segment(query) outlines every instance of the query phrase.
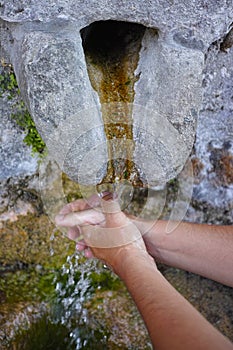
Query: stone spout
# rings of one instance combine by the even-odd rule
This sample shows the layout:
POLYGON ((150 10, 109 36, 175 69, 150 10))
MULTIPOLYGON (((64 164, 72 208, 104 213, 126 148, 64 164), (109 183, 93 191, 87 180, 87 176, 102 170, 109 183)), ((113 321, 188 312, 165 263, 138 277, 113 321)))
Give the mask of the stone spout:
POLYGON ((60 2, 49 0, 34 1, 28 0, 22 1, 4 0, 0 4, 1 44, 9 56, 14 68, 22 95, 51 154, 62 170, 78 183, 95 185, 105 181, 113 181, 124 178, 135 184, 155 186, 175 177, 181 170, 192 149, 201 97, 202 74, 205 49, 228 27, 227 5, 223 6, 214 0, 208 0, 209 8, 201 0, 191 1, 146 1, 142 2, 135 0, 125 2, 113 1, 83 1, 67 0, 60 2), (124 73, 124 77, 115 81, 111 69, 107 79, 105 74, 109 69, 109 59, 118 75, 124 73), (112 95, 106 95, 106 91, 112 91, 112 95), (117 54, 122 65, 118 64, 117 54))

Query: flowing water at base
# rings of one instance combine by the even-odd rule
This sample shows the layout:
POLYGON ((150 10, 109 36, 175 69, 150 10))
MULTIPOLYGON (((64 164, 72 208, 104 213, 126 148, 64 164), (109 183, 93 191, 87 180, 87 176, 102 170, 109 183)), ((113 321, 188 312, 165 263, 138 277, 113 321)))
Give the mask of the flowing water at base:
MULTIPOLYGON (((54 230, 54 226, 44 214, 40 216, 31 214, 26 217, 21 217, 15 222, 5 222, 0 230, 0 346, 0 350, 83 350, 103 349, 116 350, 120 349, 129 350, 144 350, 151 349, 149 338, 140 316, 119 279, 99 263, 79 257, 73 254, 75 246, 58 231, 54 230)), ((165 276, 197 309, 201 308, 204 316, 224 334, 233 340, 232 325, 232 289, 192 274, 166 267, 162 267, 162 271, 165 276)), ((170 200, 162 217, 166 219, 169 214, 170 204, 176 200, 178 183, 173 181, 167 194, 170 200)), ((65 194, 71 200, 75 199, 78 192, 75 183, 75 188, 66 180, 65 194)), ((147 205, 154 217, 155 213, 155 198, 159 194, 155 191, 151 206, 147 205)), ((138 213, 140 209, 138 200, 131 203, 132 211, 138 213)), ((162 208, 163 196, 157 199, 158 208, 162 208)))

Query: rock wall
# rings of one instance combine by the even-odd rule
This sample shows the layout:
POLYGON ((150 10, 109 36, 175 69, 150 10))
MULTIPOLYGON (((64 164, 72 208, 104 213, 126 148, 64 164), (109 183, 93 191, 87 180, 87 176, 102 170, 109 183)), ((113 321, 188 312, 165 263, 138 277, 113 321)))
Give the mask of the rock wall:
MULTIPOLYGON (((139 172, 145 176, 149 185, 154 186, 165 182, 178 174, 182 168, 193 145, 197 113, 200 106, 202 73, 205 49, 215 40, 226 31, 231 21, 229 14, 232 8, 231 2, 200 1, 146 1, 142 3, 135 0, 129 2, 109 1, 64 1, 61 6, 54 0, 37 3, 29 1, 18 2, 2 1, 0 16, 2 20, 3 46, 10 56, 16 73, 21 91, 41 134, 54 158, 68 175, 81 183, 98 184, 104 177, 109 159, 109 143, 104 132, 105 126, 101 117, 101 110, 99 97, 92 87, 88 75, 82 44, 80 30, 97 21, 118 21, 135 22, 145 26, 145 32, 142 42, 138 66, 135 73, 138 78, 136 85, 133 112, 133 125, 129 125, 134 129, 132 142, 135 143, 135 152, 129 160, 137 164, 139 172)), ((125 153, 120 154, 118 140, 111 147, 118 150, 114 158, 125 158, 125 153)), ((119 123, 116 118, 113 123, 119 123)))
POLYGON ((193 198, 193 204, 196 210, 200 210, 198 215, 201 220, 211 222, 224 222, 227 224, 233 222, 233 64, 233 29, 230 29, 226 35, 224 35, 210 45, 206 54, 204 75, 203 80, 203 100, 198 120, 196 138, 193 161, 195 180, 193 198))
MULTIPOLYGON (((35 204, 38 210, 40 206, 40 201, 37 194, 38 186, 36 178, 38 171, 38 158, 36 155, 32 156, 32 150, 23 141, 25 134, 20 126, 16 122, 14 116, 18 111, 18 104, 20 100, 19 96, 17 93, 7 90, 7 87, 2 88, 3 81, 1 79, 0 86, 0 228, 1 226, 1 221, 10 220, 16 220, 18 215, 24 215, 35 210, 33 203, 35 204)), ((0 77, 4 77, 9 73, 9 69, 0 65, 0 77)), ((3 65, 8 62, 2 51, 0 49, 0 58, 3 65), (5 58, 5 63, 3 63, 3 58, 5 58)))
MULTIPOLYGON (((32 157, 30 148, 23 144, 23 140, 25 136, 19 126, 15 121, 12 116, 15 112, 14 105, 15 99, 8 100, 9 94, 7 94, 1 98, 0 110, 1 120, 0 138, 1 142, 1 161, 0 180, 6 179, 13 176, 17 177, 25 174, 32 175, 35 171, 37 167, 37 157, 32 157)), ((0 75, 1 73, 1 66, 0 68, 0 75)))
MULTIPOLYGON (((95 21, 102 20, 123 20, 141 23, 149 28, 142 44, 144 51, 155 53, 150 47, 151 40, 147 41, 151 27, 159 30, 160 38, 155 45, 162 47, 164 60, 159 71, 160 58, 149 53, 144 59, 142 50, 137 72, 141 77, 135 87, 138 92, 136 99, 141 106, 144 102, 149 110, 156 104, 167 117, 184 141, 181 145, 187 146, 189 152, 195 132, 196 110, 189 114, 187 108, 188 95, 185 95, 185 107, 180 107, 186 86, 190 88, 189 79, 187 85, 182 78, 182 84, 172 85, 181 76, 172 70, 172 58, 169 65, 163 65, 169 55, 173 57, 175 51, 178 58, 185 54, 181 61, 181 67, 186 60, 191 65, 188 76, 197 75, 197 79, 191 89, 191 101, 200 112, 197 122, 196 138, 191 158, 194 172, 194 189, 192 201, 186 219, 196 221, 233 223, 233 170, 232 137, 233 130, 232 101, 233 70, 232 65, 233 57, 232 38, 233 6, 232 1, 153 1, 141 3, 137 1, 122 3, 118 1, 81 1, 63 1, 62 6, 51 0, 44 2, 21 1, 15 2, 1 0, 0 7, 1 58, 6 55, 13 63, 23 96, 37 122, 38 129, 44 130, 45 141, 56 151, 55 158, 71 147, 73 141, 66 146, 64 138, 60 132, 51 133, 60 122, 73 117, 73 111, 79 106, 86 106, 86 113, 81 115, 76 127, 80 127, 85 136, 85 142, 77 147, 82 154, 71 167, 71 173, 75 172, 78 163, 88 150, 89 139, 97 139, 100 144, 105 141, 102 127, 98 129, 92 127, 101 124, 100 108, 97 94, 91 87, 86 69, 81 40, 77 34, 80 29, 95 21), (153 83, 153 75, 149 81, 151 70, 161 74, 162 87, 153 83), (200 90, 197 86, 202 79, 202 105, 199 98, 200 90), (198 57, 192 66, 192 57, 198 57), (153 84, 153 90, 148 90, 149 84, 153 84), (195 103, 195 89, 198 96, 195 103), (170 98, 178 92, 178 97, 170 98), (82 120, 85 115, 85 128, 82 120), (175 81, 170 77, 175 74, 175 81), (166 84, 166 77, 171 84, 166 84), (167 101, 168 108, 164 107, 167 101)), ((29 160, 29 167, 35 167, 35 160, 29 160)), ((106 155, 102 155, 96 162, 103 162, 106 155)), ((73 125, 67 130, 72 134, 73 125)))

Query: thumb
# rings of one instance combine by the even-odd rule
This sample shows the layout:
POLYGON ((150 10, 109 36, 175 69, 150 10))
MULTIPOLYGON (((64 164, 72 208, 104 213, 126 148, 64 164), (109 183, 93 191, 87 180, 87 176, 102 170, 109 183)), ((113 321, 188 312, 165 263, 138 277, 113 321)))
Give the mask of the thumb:
POLYGON ((114 195, 110 193, 108 193, 108 194, 102 197, 101 202, 102 211, 105 216, 106 224, 106 226, 113 226, 117 227, 118 226, 125 225, 129 221, 125 215, 121 210, 121 208, 118 199, 115 197, 114 199, 114 195))
POLYGON ((102 195, 101 202, 102 212, 105 214, 115 214, 121 212, 121 210, 117 197, 116 198, 115 194, 109 193, 102 195))

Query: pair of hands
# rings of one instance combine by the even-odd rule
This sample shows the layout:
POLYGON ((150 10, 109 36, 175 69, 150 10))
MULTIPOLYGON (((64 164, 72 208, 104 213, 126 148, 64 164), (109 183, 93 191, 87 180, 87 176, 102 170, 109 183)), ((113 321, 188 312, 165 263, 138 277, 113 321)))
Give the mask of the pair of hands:
POLYGON ((133 252, 146 254, 146 248, 140 232, 136 226, 121 210, 118 201, 112 197, 111 193, 105 193, 101 199, 97 194, 86 200, 81 199, 66 205, 55 218, 56 224, 68 228, 68 237, 76 242, 77 251, 84 251, 86 257, 95 257, 103 261, 116 271, 118 266, 121 261, 121 255, 133 252))

